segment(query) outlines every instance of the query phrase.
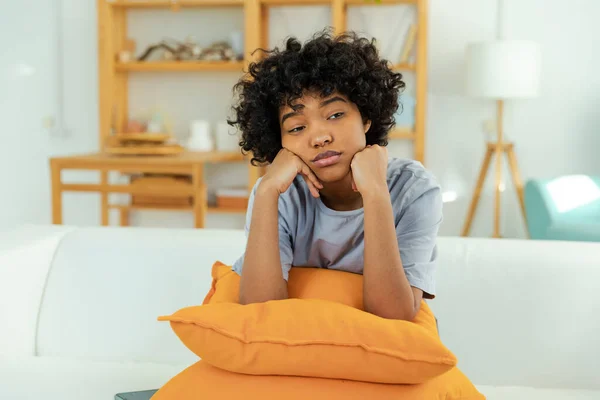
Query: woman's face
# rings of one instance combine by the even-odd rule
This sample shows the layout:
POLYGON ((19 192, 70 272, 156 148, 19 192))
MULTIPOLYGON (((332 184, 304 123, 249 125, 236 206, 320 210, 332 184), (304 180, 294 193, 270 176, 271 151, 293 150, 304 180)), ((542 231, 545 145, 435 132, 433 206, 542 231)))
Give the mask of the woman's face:
POLYGON ((347 176, 350 172, 350 164, 355 154, 366 147, 366 133, 370 126, 370 121, 364 122, 357 106, 345 96, 335 92, 326 98, 314 93, 308 93, 293 103, 293 109, 286 105, 280 108, 279 117, 282 142, 282 146, 295 154, 305 162, 323 183, 339 181, 347 176))

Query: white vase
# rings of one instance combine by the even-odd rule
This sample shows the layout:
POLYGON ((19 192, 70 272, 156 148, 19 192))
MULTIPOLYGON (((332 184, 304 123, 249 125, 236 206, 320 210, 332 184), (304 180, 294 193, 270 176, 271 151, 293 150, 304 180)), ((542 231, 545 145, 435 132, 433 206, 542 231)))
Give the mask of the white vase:
POLYGON ((213 140, 210 133, 210 125, 208 121, 200 120, 190 122, 190 135, 186 146, 189 150, 196 151, 211 151, 214 149, 214 145, 213 140))

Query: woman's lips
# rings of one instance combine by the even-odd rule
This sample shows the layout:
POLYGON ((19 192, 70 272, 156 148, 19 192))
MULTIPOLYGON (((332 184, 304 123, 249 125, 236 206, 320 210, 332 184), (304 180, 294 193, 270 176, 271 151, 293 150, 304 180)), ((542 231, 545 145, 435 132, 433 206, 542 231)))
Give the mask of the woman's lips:
POLYGON ((314 164, 319 167, 325 167, 333 165, 337 163, 341 157, 341 153, 336 152, 332 151, 328 151, 318 155, 313 161, 314 164))

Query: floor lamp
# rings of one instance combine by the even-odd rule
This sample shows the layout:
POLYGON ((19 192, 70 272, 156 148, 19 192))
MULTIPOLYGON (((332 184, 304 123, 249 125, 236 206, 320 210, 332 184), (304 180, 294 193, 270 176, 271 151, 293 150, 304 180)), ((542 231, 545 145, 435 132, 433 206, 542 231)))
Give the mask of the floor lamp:
POLYGON ((502 174, 502 156, 506 155, 513 182, 518 195, 521 210, 525 219, 525 209, 523 193, 523 185, 515 156, 513 143, 505 141, 503 127, 504 100, 538 96, 540 55, 538 46, 534 43, 527 41, 498 40, 488 42, 470 44, 467 49, 467 92, 470 96, 495 100, 497 104, 497 115, 496 142, 487 142, 487 148, 468 211, 467 217, 462 232, 462 236, 468 236, 470 231, 485 180, 493 156, 495 155, 495 196, 493 237, 500 238, 500 209, 502 174))

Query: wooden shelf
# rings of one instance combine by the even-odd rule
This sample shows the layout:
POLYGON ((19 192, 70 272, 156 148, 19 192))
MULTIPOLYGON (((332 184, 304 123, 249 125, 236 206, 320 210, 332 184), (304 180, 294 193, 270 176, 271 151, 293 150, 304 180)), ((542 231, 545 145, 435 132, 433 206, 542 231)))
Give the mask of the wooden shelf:
POLYGON ((397 70, 412 71, 416 71, 416 65, 407 63, 396 63, 398 64, 393 64, 390 69, 397 70))
POLYGON ((226 208, 220 207, 212 206, 208 208, 207 212, 212 213, 226 214, 235 213, 235 214, 242 213, 246 213, 247 209, 244 208, 242 209, 226 208))
POLYGON ((389 133, 388 138, 393 139, 407 139, 414 140, 415 136, 416 136, 414 131, 410 129, 401 127, 393 130, 389 133))
POLYGON ((330 0, 259 0, 261 4, 268 6, 311 6, 318 5, 331 5, 332 1, 330 0))
POLYGON ((180 7, 229 7, 233 6, 240 7, 244 6, 244 0, 108 0, 108 4, 114 7, 129 8, 172 8, 176 9, 180 7))
POLYGON ((192 206, 160 205, 123 205, 113 204, 108 207, 115 210, 116 209, 124 211, 135 210, 147 210, 168 211, 183 211, 190 212, 194 209, 192 206))
MULTIPOLYGON (((165 211, 180 212, 193 212, 193 206, 189 206, 165 205, 126 205, 112 204, 108 206, 110 209, 114 209, 122 211, 143 210, 165 211)), ((246 213, 247 209, 218 208, 220 207, 211 206, 213 207, 208 207, 207 212, 210 213, 217 213, 221 214, 234 213, 232 214, 246 213)))
POLYGON ((419 0, 344 0, 347 5, 383 5, 404 4, 418 4, 419 0))
POLYGON ((174 62, 150 61, 148 62, 141 62, 119 63, 116 64, 116 70, 122 72, 126 71, 153 72, 183 72, 188 71, 192 72, 213 71, 229 71, 242 72, 244 67, 244 63, 237 61, 186 61, 174 62))

